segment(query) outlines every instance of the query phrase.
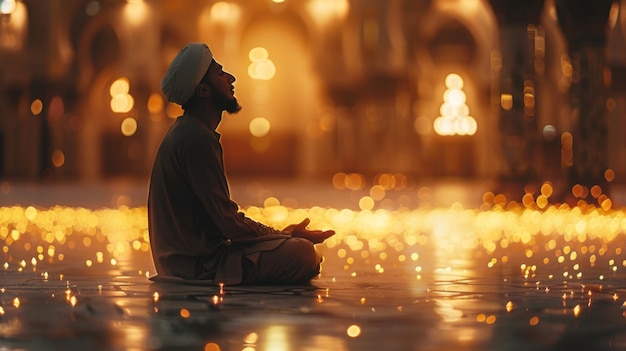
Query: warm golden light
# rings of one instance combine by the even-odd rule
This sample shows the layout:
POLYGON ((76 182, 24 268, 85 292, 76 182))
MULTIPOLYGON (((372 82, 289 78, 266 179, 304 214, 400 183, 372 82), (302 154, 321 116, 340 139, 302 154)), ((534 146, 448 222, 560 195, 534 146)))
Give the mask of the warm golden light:
POLYGON ((469 115, 469 109, 466 104, 466 96, 462 89, 464 82, 458 74, 452 73, 445 78, 446 88, 443 97, 444 101, 440 109, 440 116, 435 119, 433 125, 435 132, 440 135, 474 135, 477 129, 477 124, 475 119, 469 115))
POLYGON ((502 109, 506 111, 510 111, 513 107, 513 99, 511 94, 501 94, 500 98, 500 102, 502 109))
POLYGON ((608 182, 613 182, 615 178, 615 171, 612 169, 607 169, 604 173, 605 180, 608 182))
POLYGON ((147 19, 149 11, 148 5, 142 0, 127 0, 127 3, 124 9, 124 15, 128 23, 135 25, 139 25, 147 19))
MULTIPOLYGON (((480 209, 466 209, 456 203, 447 208, 418 205, 412 208, 404 207, 400 210, 374 209, 378 201, 386 201, 406 182, 400 173, 379 173, 369 182, 363 174, 339 172, 333 178, 333 184, 348 193, 360 209, 334 208, 291 208, 282 204, 286 200, 268 193, 260 200, 263 205, 241 208, 246 216, 277 229, 310 217, 312 228, 333 229, 338 233, 323 244, 328 262, 336 260, 343 279, 384 275, 393 278, 405 273, 423 290, 425 283, 438 290, 432 293, 435 311, 444 323, 468 322, 495 325, 515 316, 509 312, 528 313, 527 300, 514 293, 511 301, 498 299, 489 312, 456 304, 460 300, 446 296, 438 300, 435 294, 449 294, 448 284, 456 284, 458 278, 432 281, 432 274, 457 275, 463 267, 456 266, 464 252, 469 252, 482 268, 491 270, 499 277, 506 270, 505 279, 524 279, 505 283, 523 287, 530 293, 551 295, 559 305, 563 302, 563 314, 571 318, 579 317, 588 301, 602 299, 618 306, 622 305, 613 279, 620 279, 626 264, 622 242, 626 228, 625 211, 599 207, 597 201, 610 201, 602 186, 572 186, 572 194, 593 196, 590 204, 581 198, 577 206, 549 202, 557 191, 555 185, 549 181, 524 187, 524 196, 518 200, 495 192, 484 192, 480 209), (585 302, 570 302, 574 295, 579 298, 578 286, 582 291, 585 302), (607 281, 605 285, 593 284, 594 279, 607 281), (439 261, 434 266, 432 257, 439 261), (435 256, 430 252, 435 247, 435 256)), ((122 206, 96 210, 58 206, 45 209, 32 206, 0 207, 0 238, 4 269, 25 272, 47 269, 54 273, 41 272, 41 279, 66 281, 58 272, 66 263, 53 268, 49 265, 66 260, 77 260, 85 271, 127 264, 130 254, 140 252, 147 255, 150 250, 146 206, 134 208, 122 206)), ((266 349, 284 349, 293 340, 288 337, 293 330, 283 326, 271 326, 259 333, 243 331, 237 339, 244 342, 243 349, 261 348, 266 349)), ((367 311, 374 311, 380 303, 380 297, 365 292, 354 296, 351 303, 367 311)), ((164 309, 170 300, 156 292, 144 291, 143 296, 152 309, 164 309)), ((332 306, 336 303, 328 291, 309 296, 316 306, 332 306)), ((356 321, 344 324, 345 337, 356 338, 364 332, 356 321)), ((76 308, 78 292, 68 282, 63 299, 76 308)), ((219 293, 207 299, 215 305, 222 303, 229 287, 219 284, 219 293)), ((177 318, 192 318, 190 306, 176 305, 174 312, 177 318)), ((408 188, 425 201, 434 190, 425 186, 418 189, 408 188)), ((537 326, 544 314, 522 316, 527 326, 537 326)), ((20 306, 19 298, 11 305, 14 295, 7 297, 3 308, 9 310, 20 306)), ((393 313, 405 313, 410 309, 406 306, 394 306, 393 313)), ((218 344, 206 343, 204 349, 219 350, 218 344)), ((139 277, 150 276, 145 269, 138 272, 139 277)))
POLYGON ((248 56, 250 61, 253 62, 261 62, 268 59, 269 55, 268 51, 265 48, 261 47, 255 47, 249 51, 249 55, 248 56))
POLYGON ((190 311, 187 309, 184 308, 180 310, 180 316, 183 318, 189 318, 190 316, 190 311))
POLYGON ((270 122, 266 119, 261 117, 257 117, 252 120, 249 124, 249 131, 252 136, 257 137, 262 137, 267 135, 270 131, 271 126, 270 122))
POLYGON ((36 116, 37 115, 41 114, 41 113, 43 110, 43 102, 39 99, 35 99, 31 104, 30 109, 32 114, 36 116))
POLYGON ((361 328, 357 325, 350 325, 347 330, 346 333, 348 336, 353 338, 358 337, 361 333, 361 328))
POLYGON ((212 5, 210 12, 210 17, 212 21, 219 23, 232 23, 238 21, 240 17, 240 9, 238 5, 233 3, 223 1, 219 1, 212 5))
POLYGON ((51 160, 54 167, 59 168, 63 166, 65 162, 65 157, 64 153, 60 150, 59 149, 55 149, 52 154, 51 160))
POLYGON ((111 96, 111 100, 110 105, 112 111, 116 113, 126 113, 130 111, 134 108, 134 99, 129 93, 130 86, 127 78, 123 77, 113 82, 110 87, 109 91, 111 96))
POLYGON ((152 114, 157 114, 162 112, 164 107, 164 101, 161 95, 157 93, 152 93, 149 98, 147 103, 147 107, 148 111, 152 114))
POLYGON ((244 343, 249 344, 253 344, 257 343, 258 339, 258 334, 253 332, 248 334, 244 337, 244 343))
POLYGON ((365 185, 365 177, 362 175, 358 173, 350 173, 352 174, 347 174, 345 178, 344 179, 345 186, 347 189, 354 190, 358 190, 362 189, 365 185))
POLYGON ((211 343, 207 343, 204 348, 204 351, 220 351, 221 349, 219 345, 215 343, 209 342, 211 343))
POLYGON ((456 89, 460 90, 463 89, 464 84, 463 80, 460 75, 453 73, 447 76, 445 80, 445 84, 448 88, 452 89, 456 89))
POLYGON ((168 104, 166 108, 166 114, 169 118, 174 119, 178 118, 176 117, 182 116, 184 112, 181 106, 177 104, 173 103, 168 103, 168 104))
POLYGON ((125 94, 123 95, 117 95, 111 99, 110 107, 113 112, 118 113, 126 113, 132 110, 134 106, 134 100, 131 95, 125 94))
POLYGON ((363 196, 359 201, 359 208, 362 210, 366 210, 368 211, 373 209, 375 204, 374 200, 371 197, 367 196, 363 196))
POLYGON ((267 328, 266 334, 267 336, 264 340, 264 345, 263 350, 286 350, 290 349, 288 341, 288 332, 286 327, 278 325, 272 325, 267 328))
POLYGON ((252 79, 263 80, 270 80, 275 76, 276 72, 276 68, 273 62, 269 59, 269 55, 268 51, 264 48, 260 47, 256 47, 251 49, 248 55, 251 62, 248 67, 248 74, 252 79))
POLYGON ((118 95, 122 95, 127 94, 129 93, 130 85, 128 79, 124 77, 121 77, 114 81, 111 85, 109 90, 111 97, 114 97, 118 95))
POLYGON ((137 122, 134 118, 130 117, 126 117, 122 122, 120 127, 121 131, 124 136, 131 136, 135 134, 137 130, 138 124, 137 126, 137 122))
POLYGON ((342 190, 346 188, 346 182, 345 184, 346 174, 342 172, 337 172, 339 173, 334 174, 332 178, 332 183, 334 188, 340 190, 342 190))
POLYGON ((345 18, 349 12, 350 8, 348 0, 310 0, 307 7, 311 15, 320 26, 325 25, 334 20, 341 20, 345 18))

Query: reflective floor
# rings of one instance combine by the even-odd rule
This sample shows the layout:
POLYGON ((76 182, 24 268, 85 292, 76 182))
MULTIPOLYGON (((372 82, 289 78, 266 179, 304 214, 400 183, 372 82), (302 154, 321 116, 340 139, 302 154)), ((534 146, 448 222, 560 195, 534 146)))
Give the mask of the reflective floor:
POLYGON ((357 208, 364 196, 334 189, 241 183, 235 194, 249 216, 278 227, 305 217, 312 218, 312 227, 337 229, 337 235, 318 248, 325 257, 322 274, 306 286, 213 286, 152 283, 146 278, 154 273, 146 237, 145 210, 142 204, 143 188, 135 186, 45 188, 21 186, 5 187, 0 207, 0 309, 0 350, 350 350, 626 350, 626 254, 623 249, 626 241, 626 215, 620 210, 604 210, 590 206, 507 206, 507 211, 498 206, 497 194, 485 194, 480 185, 449 185, 390 192, 370 209, 357 208), (319 195, 319 206, 315 205, 314 195, 319 195))

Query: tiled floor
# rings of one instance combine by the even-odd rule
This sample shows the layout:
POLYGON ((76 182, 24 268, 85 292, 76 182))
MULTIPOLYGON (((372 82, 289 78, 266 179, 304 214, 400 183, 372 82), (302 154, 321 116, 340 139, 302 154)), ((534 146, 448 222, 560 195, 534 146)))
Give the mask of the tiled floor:
MULTIPOLYGON (((196 285, 174 285, 149 282, 146 277, 153 271, 149 253, 140 249, 140 239, 123 239, 135 248, 111 262, 112 242, 83 228, 59 240, 45 236, 46 229, 53 234, 63 215, 40 208, 37 221, 47 216, 57 219, 48 230, 42 223, 21 228, 14 222, 7 231, 0 258, 0 298, 0 350, 235 350, 239 351, 328 350, 626 350, 626 285, 624 248, 626 237, 618 229, 614 235, 594 234, 625 222, 621 211, 588 215, 571 212, 544 218, 541 211, 468 211, 457 205, 410 210, 406 209, 386 212, 366 211, 341 212, 340 208, 320 214, 317 208, 300 209, 307 215, 317 216, 318 225, 335 224, 340 230, 334 240, 318 247, 326 258, 322 274, 306 286, 219 287, 196 285), (536 232, 536 225, 570 228, 545 234, 536 232), (359 232, 360 221, 370 226, 359 232), (506 233, 494 240, 495 231, 506 233), (15 227, 22 236, 13 237, 15 227)), ((14 188, 10 195, 32 203, 51 200, 63 193, 80 201, 80 191, 47 189, 42 192, 14 188), (43 200, 33 195, 47 192, 43 200)), ((94 190, 100 198, 114 199, 116 195, 136 196, 130 191, 94 190)), ((463 196, 471 197, 472 188, 466 188, 463 196)), ((104 233, 104 222, 94 225, 104 233)), ((98 212, 97 216, 116 215, 98 212)), ((123 222, 135 217, 121 217, 123 222)), ((330 193, 314 192, 328 197, 330 193)))

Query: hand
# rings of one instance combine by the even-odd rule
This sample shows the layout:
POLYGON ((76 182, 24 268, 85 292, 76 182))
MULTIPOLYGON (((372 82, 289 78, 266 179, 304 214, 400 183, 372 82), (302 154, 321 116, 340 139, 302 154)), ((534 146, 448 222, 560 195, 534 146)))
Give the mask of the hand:
POLYGON ((310 241, 314 244, 322 243, 326 239, 334 235, 336 231, 330 230, 326 231, 316 230, 309 230, 305 227, 310 223, 310 219, 306 218, 298 224, 294 224, 290 225, 283 230, 289 232, 292 237, 297 237, 306 239, 310 241))

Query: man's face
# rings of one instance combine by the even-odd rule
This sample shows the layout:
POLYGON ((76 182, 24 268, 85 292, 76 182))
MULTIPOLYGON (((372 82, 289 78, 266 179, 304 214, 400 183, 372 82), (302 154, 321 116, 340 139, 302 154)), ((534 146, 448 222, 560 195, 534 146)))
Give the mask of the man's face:
POLYGON ((219 108, 232 114, 239 112, 242 109, 234 95, 234 88, 233 84, 236 79, 232 74, 224 71, 222 65, 213 60, 208 70, 207 75, 208 83, 211 89, 211 93, 210 98, 212 103, 219 108))

